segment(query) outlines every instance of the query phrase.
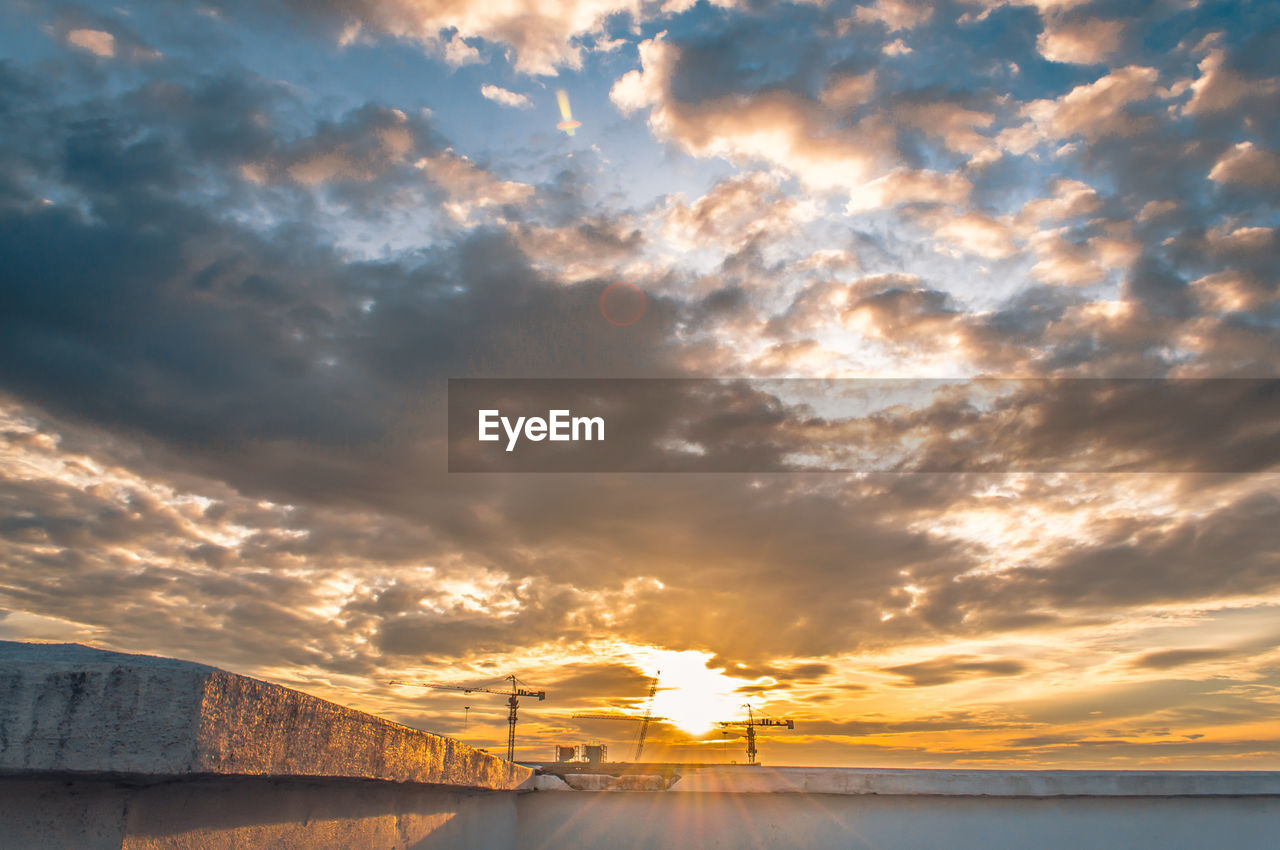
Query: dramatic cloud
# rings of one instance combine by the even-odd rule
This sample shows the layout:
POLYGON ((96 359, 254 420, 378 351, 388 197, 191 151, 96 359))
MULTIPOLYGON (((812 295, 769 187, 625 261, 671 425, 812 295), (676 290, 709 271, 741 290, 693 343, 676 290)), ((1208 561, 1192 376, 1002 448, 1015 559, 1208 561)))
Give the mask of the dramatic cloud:
MULTIPOLYGON (((743 94, 728 94, 691 103, 676 96, 675 87, 680 84, 681 49, 662 35, 639 45, 642 70, 628 72, 612 87, 611 99, 625 114, 648 109, 648 123, 655 134, 700 157, 718 156, 745 163, 760 159, 792 173, 816 190, 838 189, 848 194, 850 211, 917 202, 961 203, 968 194, 969 182, 961 175, 926 169, 891 167, 892 128, 877 115, 854 127, 838 127, 820 103, 782 90, 743 94)), ((842 92, 826 99, 846 102, 851 93, 842 92)), ((983 119, 960 119, 957 126, 966 127, 983 119)))
POLYGON ((1109 136, 1130 137, 1153 128, 1155 118, 1133 112, 1129 105, 1142 102, 1155 95, 1159 72, 1151 67, 1128 66, 1111 72, 1090 83, 1078 86, 1060 98, 1038 100, 1026 105, 1023 110, 1030 122, 1025 126, 1004 132, 1008 143, 1016 152, 1022 152, 1041 140, 1068 139, 1079 136, 1091 141, 1109 136))
MULTIPOLYGON (((439 53, 451 66, 481 61, 477 48, 463 39, 490 42, 511 51, 514 67, 522 73, 553 76, 562 68, 581 68, 586 54, 592 49, 608 50, 616 46, 608 36, 611 22, 620 18, 637 22, 686 10, 693 4, 685 0, 572 0, 557 3, 523 0, 502 4, 472 2, 424 3, 413 0, 359 0, 355 2, 279 0, 272 4, 290 15, 319 17, 348 44, 362 31, 416 40, 439 53)), ((239 12, 238 0, 216 0, 214 7, 239 12)), ((731 7, 738 4, 733 0, 715 0, 712 6, 731 7)))

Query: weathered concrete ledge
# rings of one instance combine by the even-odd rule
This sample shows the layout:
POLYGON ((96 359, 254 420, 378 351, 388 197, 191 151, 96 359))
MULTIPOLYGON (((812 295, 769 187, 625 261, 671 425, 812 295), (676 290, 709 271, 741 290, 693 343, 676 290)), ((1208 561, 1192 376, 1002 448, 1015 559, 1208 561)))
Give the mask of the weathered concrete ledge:
POLYGON ((669 792, 924 796, 1051 797, 1190 797, 1247 796, 1280 797, 1280 771, 1152 771, 884 769, 791 767, 731 768, 702 768, 685 774, 670 787, 669 792))
POLYGON ((419 731, 276 685, 187 661, 98 650, 79 645, 0 642, 0 775, 103 775, 152 779, 223 776, 376 780, 444 786, 459 790, 512 791, 528 782, 534 772, 443 736, 419 731))

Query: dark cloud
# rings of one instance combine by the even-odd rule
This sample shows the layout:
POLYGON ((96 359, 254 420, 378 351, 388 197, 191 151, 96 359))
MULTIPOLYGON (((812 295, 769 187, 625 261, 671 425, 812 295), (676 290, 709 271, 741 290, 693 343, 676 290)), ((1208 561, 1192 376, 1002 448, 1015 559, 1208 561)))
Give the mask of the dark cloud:
POLYGON ((619 707, 629 707, 641 701, 647 694, 651 681, 650 677, 630 666, 619 664, 601 664, 581 663, 566 666, 559 671, 559 677, 553 681, 545 683, 546 687, 555 693, 557 705, 587 705, 598 706, 603 698, 620 703, 619 707))
MULTIPOLYGON (((367 442, 385 433, 408 398, 420 397, 433 378, 479 370, 565 373, 582 368, 655 367, 664 360, 658 339, 665 309, 652 304, 646 329, 621 335, 592 320, 602 284, 566 290, 547 285, 505 236, 480 230, 411 268, 393 262, 347 263, 294 227, 277 228, 265 236, 182 199, 198 168, 214 163, 230 170, 255 157, 278 158, 282 174, 320 157, 329 176, 361 186, 376 177, 384 147, 379 134, 411 130, 387 109, 368 107, 289 146, 242 129, 270 102, 255 86, 232 79, 191 91, 170 85, 115 101, 135 109, 113 109, 106 103, 84 108, 105 116, 86 121, 44 116, 55 127, 38 136, 28 166, 55 151, 52 174, 88 206, 54 204, 32 211, 19 198, 11 198, 5 228, 7 253, 4 379, 9 388, 45 405, 204 447, 249 439, 294 439, 334 444, 367 442), (171 108, 181 132, 153 123, 171 108), (202 131, 215 113, 227 135, 202 131)), ((29 79, 22 86, 34 100, 11 104, 11 114, 38 113, 39 86, 29 79)))
POLYGON ((1162 650, 1146 653, 1133 660, 1129 666, 1142 669, 1164 670, 1195 663, 1221 659, 1236 654, 1234 650, 1206 648, 1202 649, 1184 649, 1162 650))
POLYGON ((946 710, 930 716, 889 719, 882 716, 853 719, 806 718, 800 728, 806 735, 841 737, 899 736, 914 733, 942 733, 962 731, 1002 731, 1028 728, 1031 724, 993 714, 964 710, 946 710))
POLYGON ((957 583, 956 592, 944 589, 942 596, 955 600, 972 592, 989 602, 1007 605, 1015 610, 1036 610, 1042 607, 1073 608, 1101 603, 1120 606, 1138 601, 1205 599, 1244 593, 1265 592, 1280 580, 1280 564, 1276 558, 1275 519, 1280 513, 1280 502, 1274 494, 1258 493, 1202 518, 1186 518, 1169 525, 1139 523, 1116 529, 1116 538, 1073 549, 1040 568, 1019 569, 997 579, 968 579, 957 583))
POLYGON ((1029 669, 1025 662, 1015 659, 985 659, 962 655, 945 657, 922 662, 883 668, 887 672, 903 677, 908 681, 902 686, 925 687, 946 684, 964 679, 979 677, 999 677, 1020 675, 1029 669))
POLYGON ((713 655, 707 662, 707 667, 711 669, 722 669, 726 675, 747 679, 771 678, 783 684, 819 680, 834 673, 835 669, 831 664, 824 662, 813 662, 801 663, 790 666, 765 665, 750 665, 713 655))

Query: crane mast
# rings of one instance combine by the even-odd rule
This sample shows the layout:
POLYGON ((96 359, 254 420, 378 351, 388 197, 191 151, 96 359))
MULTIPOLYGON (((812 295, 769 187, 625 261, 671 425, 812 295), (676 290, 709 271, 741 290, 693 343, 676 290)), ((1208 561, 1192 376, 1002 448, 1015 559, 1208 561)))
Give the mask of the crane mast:
POLYGON ((652 719, 651 713, 658 683, 658 677, 662 674, 659 669, 651 681, 645 709, 637 739, 636 747, 633 762, 639 763, 641 758, 649 724, 652 719))
POLYGON ((758 752, 756 744, 756 727, 785 727, 789 729, 794 729, 794 720, 786 718, 755 718, 751 705, 746 705, 748 716, 746 720, 717 722, 717 725, 725 729, 732 727, 745 727, 745 735, 747 742, 747 751, 748 764, 756 764, 756 759, 758 752))
POLYGON ((657 671, 656 675, 651 680, 646 702, 645 710, 642 715, 636 715, 601 713, 576 713, 571 716, 575 719, 608 720, 620 720, 640 723, 633 762, 639 762, 642 755, 648 728, 651 722, 665 722, 669 718, 652 715, 653 702, 656 692, 661 671, 657 671))

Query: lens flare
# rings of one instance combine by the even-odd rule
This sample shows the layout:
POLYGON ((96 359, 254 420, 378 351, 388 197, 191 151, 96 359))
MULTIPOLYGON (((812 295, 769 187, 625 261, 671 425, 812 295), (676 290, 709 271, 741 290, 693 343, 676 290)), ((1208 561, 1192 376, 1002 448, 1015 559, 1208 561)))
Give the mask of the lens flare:
POLYGON ((564 131, 567 135, 573 136, 577 127, 581 127, 581 123, 573 119, 568 95, 565 90, 561 89, 556 91, 560 112, 563 120, 557 125, 557 129, 564 131))

